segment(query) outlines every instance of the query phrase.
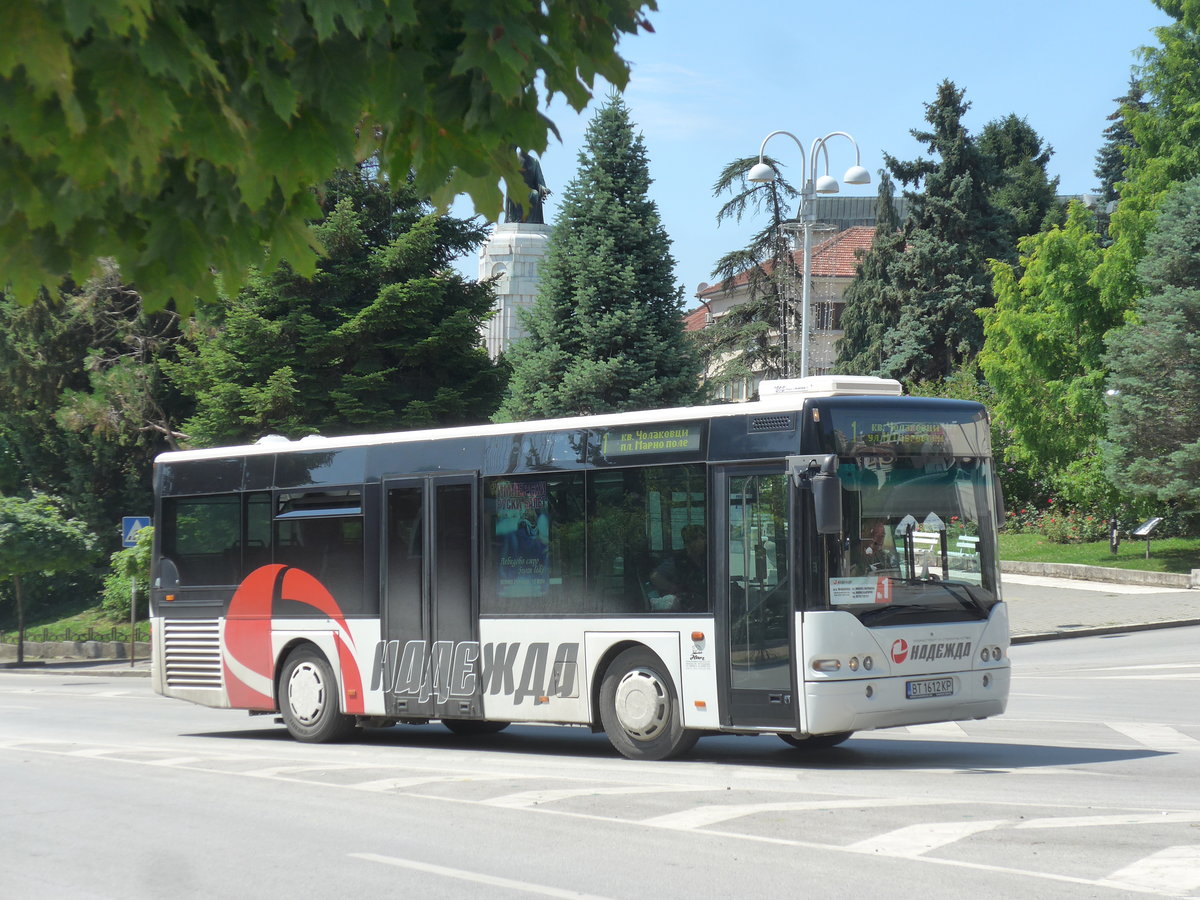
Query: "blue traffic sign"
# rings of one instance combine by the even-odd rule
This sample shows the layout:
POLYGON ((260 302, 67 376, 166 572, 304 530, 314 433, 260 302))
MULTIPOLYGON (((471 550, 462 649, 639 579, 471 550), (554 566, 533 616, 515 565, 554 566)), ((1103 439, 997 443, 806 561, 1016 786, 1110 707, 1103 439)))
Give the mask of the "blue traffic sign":
POLYGON ((122 543, 124 547, 128 548, 136 546, 138 532, 143 528, 151 526, 151 517, 147 516, 127 516, 122 518, 122 543))

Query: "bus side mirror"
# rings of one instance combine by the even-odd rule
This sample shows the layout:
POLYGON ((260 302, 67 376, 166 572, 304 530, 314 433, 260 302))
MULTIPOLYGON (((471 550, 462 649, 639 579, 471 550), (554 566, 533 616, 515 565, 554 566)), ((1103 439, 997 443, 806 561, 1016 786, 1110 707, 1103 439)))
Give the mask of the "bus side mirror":
POLYGON ((842 511, 841 482, 837 475, 838 459, 834 453, 788 457, 786 461, 788 472, 795 486, 801 489, 810 489, 813 493, 816 529, 819 534, 840 534, 843 526, 842 511))
POLYGON ((811 485, 813 494, 816 526, 817 533, 825 535, 841 533, 843 529, 841 487, 840 479, 835 475, 822 475, 811 477, 811 485))

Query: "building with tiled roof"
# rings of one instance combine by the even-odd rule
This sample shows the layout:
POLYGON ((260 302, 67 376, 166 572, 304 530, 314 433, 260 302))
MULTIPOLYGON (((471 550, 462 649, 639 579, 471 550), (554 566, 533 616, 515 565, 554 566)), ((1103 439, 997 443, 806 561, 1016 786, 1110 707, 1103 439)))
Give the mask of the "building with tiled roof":
MULTIPOLYGON (((830 374, 836 358, 836 342, 842 336, 841 321, 845 291, 855 274, 860 257, 872 246, 874 226, 856 225, 837 232, 816 244, 812 249, 810 302, 812 319, 810 324, 809 375, 830 374)), ((732 308, 749 300, 750 271, 746 271, 715 285, 702 285, 695 296, 701 306, 684 316, 685 331, 695 332, 709 326, 732 308)), ((757 391, 757 382, 725 386, 726 399, 736 400, 751 399, 757 391)), ((713 359, 704 377, 711 378, 719 374, 723 362, 713 359)), ((793 253, 796 272, 802 271, 802 251, 797 250, 793 253)), ((798 322, 801 287, 797 283, 795 300, 798 322)), ((769 275, 775 265, 772 259, 763 266, 769 275)), ((800 338, 798 333, 790 337, 794 347, 800 338)))

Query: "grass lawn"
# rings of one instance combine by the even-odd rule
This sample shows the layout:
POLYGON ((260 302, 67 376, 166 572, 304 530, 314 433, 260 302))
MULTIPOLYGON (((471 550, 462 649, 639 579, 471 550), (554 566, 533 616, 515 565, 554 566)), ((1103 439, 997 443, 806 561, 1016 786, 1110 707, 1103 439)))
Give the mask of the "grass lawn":
POLYGON ((1074 544, 1054 544, 1038 534, 1000 534, 1000 556, 1002 560, 1065 563, 1151 571, 1186 573, 1195 568, 1200 568, 1200 538, 1173 538, 1150 541, 1150 559, 1145 558, 1146 542, 1142 540, 1122 540, 1118 555, 1111 554, 1108 541, 1074 544))

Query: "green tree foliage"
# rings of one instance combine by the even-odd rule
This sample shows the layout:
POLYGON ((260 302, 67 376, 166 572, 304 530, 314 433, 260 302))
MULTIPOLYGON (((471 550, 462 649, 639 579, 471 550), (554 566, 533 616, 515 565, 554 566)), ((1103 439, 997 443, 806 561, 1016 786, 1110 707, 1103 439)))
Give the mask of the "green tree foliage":
POLYGON ((183 338, 179 317, 169 311, 145 315, 138 295, 127 286, 111 263, 104 263, 102 274, 82 287, 63 292, 54 303, 44 295, 28 306, 20 306, 8 297, 0 297, 0 458, 0 491, 7 493, 35 489, 59 495, 73 514, 82 517, 95 532, 115 541, 114 525, 122 515, 149 511, 151 501, 149 476, 151 460, 160 451, 176 445, 178 420, 187 412, 182 400, 163 380, 160 364, 173 358, 183 338))
POLYGON ((135 584, 140 603, 148 597, 152 557, 153 527, 146 527, 138 531, 135 546, 121 549, 110 556, 110 567, 103 580, 103 598, 101 606, 110 617, 129 621, 135 584))
POLYGON ((515 344, 509 355, 513 370, 508 392, 497 418, 509 420, 684 405, 696 398, 698 367, 693 347, 682 331, 682 288, 675 283, 669 240, 649 193, 651 181, 643 139, 635 133, 627 106, 614 93, 597 112, 588 126, 577 173, 565 190, 541 273, 539 297, 525 320, 529 336, 515 344))
POLYGON ((834 369, 839 373, 877 375, 882 373, 892 333, 899 322, 901 311, 901 293, 893 275, 893 267, 904 252, 906 240, 894 203, 894 185, 888 172, 881 169, 876 210, 876 227, 871 247, 859 260, 854 279, 844 293, 845 308, 841 320, 843 335, 838 344, 838 359, 834 369))
POLYGON ((501 208, 500 176, 514 189, 522 184, 513 145, 541 153, 554 126, 540 109, 541 101, 560 93, 576 111, 586 107, 597 75, 623 88, 629 67, 614 49, 620 35, 650 28, 642 9, 656 9, 655 0, 556 0, 546 3, 457 0, 260 0, 253 2, 178 0, 6 0, 0 9, 0 270, 16 298, 29 303, 40 286, 52 291, 66 277, 85 282, 98 258, 114 257, 154 310, 171 298, 182 312, 197 298, 217 299, 216 272, 233 294, 250 268, 262 264, 265 244, 268 271, 284 258, 302 275, 313 276, 317 244, 305 223, 319 215, 311 189, 341 169, 376 155, 393 184, 415 172, 416 193, 444 201, 464 191, 493 219, 501 208))
POLYGON ((745 179, 748 170, 759 161, 757 156, 733 160, 723 169, 713 187, 713 196, 730 195, 717 214, 718 225, 727 221, 740 222, 746 217, 766 216, 764 226, 752 236, 746 247, 724 254, 711 273, 727 289, 743 289, 737 281, 745 280, 746 301, 730 308, 698 335, 701 352, 715 372, 708 382, 709 388, 759 377, 776 378, 791 370, 793 359, 801 348, 791 345, 790 337, 795 333, 794 300, 800 277, 787 236, 781 230, 782 223, 790 218, 792 205, 800 194, 783 176, 779 164, 768 156, 763 159, 777 173, 773 182, 753 183, 745 179))
POLYGON ((1200 176, 1168 193, 1155 228, 1147 238, 1145 255, 1137 271, 1147 290, 1135 307, 1136 321, 1111 334, 1108 344, 1109 387, 1117 392, 1110 400, 1105 463, 1110 479, 1127 490, 1193 511, 1200 500, 1200 176))
POLYGON ((1094 173, 1099 182, 1097 189, 1106 204, 1119 199, 1118 185, 1125 179, 1126 157, 1137 145, 1128 123, 1129 116, 1144 113, 1148 105, 1145 100, 1145 92, 1137 79, 1131 76, 1127 93, 1123 96, 1114 100, 1118 105, 1116 110, 1106 118, 1111 123, 1103 131, 1104 142, 1097 153, 1094 173))
POLYGON ((1123 151, 1126 164, 1123 182, 1118 185, 1120 202, 1111 219, 1109 234, 1113 242, 1093 277, 1109 305, 1129 308, 1143 292, 1136 269, 1144 254, 1146 237, 1157 221, 1157 210, 1168 188, 1200 174, 1200 82, 1200 4, 1194 0, 1155 0, 1156 4, 1177 21, 1154 30, 1160 44, 1142 49, 1143 64, 1135 75, 1147 101, 1142 105, 1129 104, 1122 107, 1131 142, 1123 151))
POLYGON ((1023 461, 1062 467, 1095 451, 1095 442, 1103 431, 1104 335, 1122 322, 1121 311, 1106 307, 1090 278, 1101 257, 1100 237, 1092 215, 1081 203, 1071 201, 1066 225, 1020 239, 1020 267, 995 260, 992 265, 996 306, 981 311, 986 339, 979 357, 980 368, 996 394, 996 411, 1013 428, 1016 455, 1023 461))
POLYGON ((11 580, 16 604, 18 640, 18 662, 24 662, 23 649, 26 605, 22 578, 28 574, 64 571, 83 568, 91 562, 94 540, 87 527, 82 521, 64 516, 53 497, 35 492, 29 499, 13 496, 0 496, 0 578, 11 580))
POLYGON ((491 311, 494 296, 487 285, 465 280, 450 267, 451 260, 477 247, 486 236, 482 224, 434 214, 409 185, 387 188, 362 169, 338 174, 323 190, 324 216, 311 226, 313 239, 326 249, 312 278, 305 278, 286 263, 271 274, 256 274, 244 290, 227 302, 210 324, 208 335, 181 353, 179 362, 165 365, 170 381, 195 402, 196 411, 183 427, 192 444, 205 445, 243 442, 271 432, 296 437, 318 432, 326 435, 467 423, 486 419, 499 403, 503 377, 482 348, 479 327, 491 311))
POLYGON ((842 347, 843 359, 881 357, 878 373, 908 380, 937 380, 951 373, 982 346, 982 327, 974 311, 992 304, 987 260, 1007 255, 1008 220, 992 203, 994 165, 961 123, 968 108, 963 91, 947 80, 939 85, 935 101, 926 105, 927 131, 914 129, 911 134, 926 147, 929 156, 903 162, 885 153, 886 164, 895 179, 912 190, 905 191, 910 211, 906 225, 904 252, 892 254, 886 266, 886 280, 894 287, 900 314, 879 348, 849 342, 842 347))
POLYGON ((1060 224, 1065 217, 1065 208, 1056 200, 1059 178, 1049 178, 1047 167, 1053 152, 1024 118, 1012 114, 985 124, 977 140, 979 150, 991 163, 989 200, 1004 219, 1006 234, 1000 240, 1008 259, 1015 257, 1017 241, 1022 237, 1033 234, 1050 224, 1060 224))

